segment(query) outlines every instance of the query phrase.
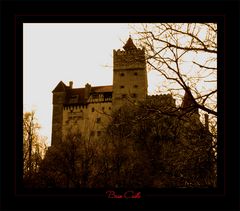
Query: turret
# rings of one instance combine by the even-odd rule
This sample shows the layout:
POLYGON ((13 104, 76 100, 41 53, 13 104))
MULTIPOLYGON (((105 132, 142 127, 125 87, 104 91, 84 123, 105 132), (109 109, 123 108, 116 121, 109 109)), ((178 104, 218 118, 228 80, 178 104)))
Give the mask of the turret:
POLYGON ((67 86, 61 81, 59 83, 53 91, 52 90, 53 96, 53 105, 52 124, 52 136, 51 145, 54 146, 62 142, 62 130, 63 112, 63 105, 65 101, 66 93, 67 86))
POLYGON ((73 81, 69 81, 69 88, 72 89, 73 87, 73 81))
POLYGON ((145 100, 147 95, 147 76, 146 67, 145 50, 136 47, 132 40, 130 36, 128 40, 123 47, 124 50, 114 50, 113 53, 113 107, 116 108, 122 106, 124 103, 145 100))
POLYGON ((181 108, 184 115, 184 116, 189 117, 194 120, 194 124, 199 125, 201 125, 199 112, 194 98, 191 92, 189 87, 187 87, 187 89, 185 91, 185 95, 184 95, 181 108))
POLYGON ((84 100, 87 101, 90 96, 91 89, 91 85, 87 83, 85 86, 84 93, 84 100))
POLYGON ((184 111, 197 111, 198 113, 198 109, 195 106, 195 102, 189 87, 187 87, 186 91, 185 89, 185 94, 183 98, 182 105, 183 106, 181 106, 184 111))
POLYGON ((209 115, 208 114, 204 114, 205 120, 205 127, 208 132, 209 130, 209 115))

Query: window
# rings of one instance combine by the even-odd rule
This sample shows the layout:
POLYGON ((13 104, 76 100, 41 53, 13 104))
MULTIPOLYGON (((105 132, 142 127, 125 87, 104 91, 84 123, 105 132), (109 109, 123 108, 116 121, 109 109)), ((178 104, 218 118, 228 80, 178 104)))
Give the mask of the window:
POLYGON ((134 98, 138 97, 137 96, 137 94, 133 93, 132 96, 134 98))
POLYGON ((134 75, 137 76, 139 74, 136 72, 134 72, 134 75))
POLYGON ((121 72, 120 76, 124 76, 126 74, 122 73, 121 72))
POLYGON ((96 123, 100 123, 101 122, 101 118, 96 118, 96 123))
POLYGON ((93 93, 92 96, 93 99, 98 99, 99 98, 99 94, 97 93, 93 93))
POLYGON ((121 89, 125 87, 123 86, 122 84, 120 87, 121 89))
POLYGON ((94 110, 94 106, 92 109, 92 112, 94 112, 95 108, 94 110))
POLYGON ((106 110, 104 109, 106 108, 102 107, 102 111, 106 110))
POLYGON ((134 85, 134 88, 138 88, 138 85, 134 85))
POLYGON ((83 117, 83 112, 82 111, 78 112, 80 111, 74 111, 76 112, 70 111, 72 112, 68 112, 68 119, 82 119, 83 117))
POLYGON ((100 136, 101 135, 101 131, 97 131, 97 136, 100 136))
POLYGON ((126 98, 127 95, 126 94, 122 94, 122 98, 126 98))
POLYGON ((109 107, 109 110, 111 110, 111 107, 109 107))
POLYGON ((72 95, 69 100, 70 105, 72 103, 78 103, 79 96, 77 95, 72 95))
POLYGON ((90 136, 94 136, 95 135, 95 131, 91 131, 90 134, 90 136))

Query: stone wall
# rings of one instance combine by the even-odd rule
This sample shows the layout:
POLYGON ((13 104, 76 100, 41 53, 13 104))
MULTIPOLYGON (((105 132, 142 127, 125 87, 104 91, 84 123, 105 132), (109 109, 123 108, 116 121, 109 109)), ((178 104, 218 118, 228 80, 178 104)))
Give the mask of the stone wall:
POLYGON ((117 50, 113 50, 113 62, 114 70, 123 69, 145 69, 146 67, 146 62, 144 49, 135 49, 137 50, 125 51, 117 50))
POLYGON ((148 89, 147 81, 146 62, 144 49, 135 49, 131 50, 125 51, 118 50, 114 50, 113 53, 114 56, 113 61, 113 106, 115 110, 127 103, 133 103, 137 101, 145 100, 147 95, 147 87, 148 89))
POLYGON ((62 137, 62 131, 63 113, 63 104, 65 100, 65 96, 66 96, 65 92, 57 92, 53 93, 53 105, 52 122, 52 145, 56 145, 60 143, 61 143, 62 137))
POLYGON ((85 106, 65 106, 63 112, 63 130, 62 128, 63 135, 63 139, 69 131, 73 132, 77 132, 81 134, 84 138, 89 139, 93 139, 98 137, 103 134, 103 130, 107 125, 109 121, 109 115, 111 114, 112 108, 112 103, 110 102, 102 102, 98 103, 91 103, 85 106))

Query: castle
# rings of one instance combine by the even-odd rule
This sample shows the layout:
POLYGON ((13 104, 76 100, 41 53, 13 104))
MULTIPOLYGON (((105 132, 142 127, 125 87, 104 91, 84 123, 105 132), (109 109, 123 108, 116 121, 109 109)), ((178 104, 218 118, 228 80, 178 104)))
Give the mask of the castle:
POLYGON ((73 88, 73 82, 70 81, 68 87, 61 80, 52 92, 53 94, 53 106, 52 129, 52 139, 51 146, 57 145, 61 142, 63 137, 66 135, 70 128, 74 128, 80 132, 85 138, 95 138, 100 136, 109 122, 109 116, 113 110, 117 109, 129 102, 136 103, 140 101, 144 101, 147 97, 147 92, 148 88, 147 77, 145 52, 144 48, 137 48, 130 37, 122 48, 125 50, 113 50, 113 85, 92 87, 90 84, 86 84, 84 88, 73 88))

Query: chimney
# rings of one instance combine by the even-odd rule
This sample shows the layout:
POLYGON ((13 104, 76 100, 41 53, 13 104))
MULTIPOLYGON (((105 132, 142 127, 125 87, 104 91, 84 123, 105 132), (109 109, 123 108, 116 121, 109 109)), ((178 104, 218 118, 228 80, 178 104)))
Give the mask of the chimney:
POLYGON ((73 86, 73 81, 69 81, 69 86, 71 90, 73 86))
POLYGON ((89 98, 91 90, 91 85, 87 83, 85 86, 84 95, 85 100, 87 100, 89 98))
POLYGON ((209 129, 209 121, 208 116, 209 118, 208 114, 203 115, 205 116, 205 127, 208 131, 209 129))

